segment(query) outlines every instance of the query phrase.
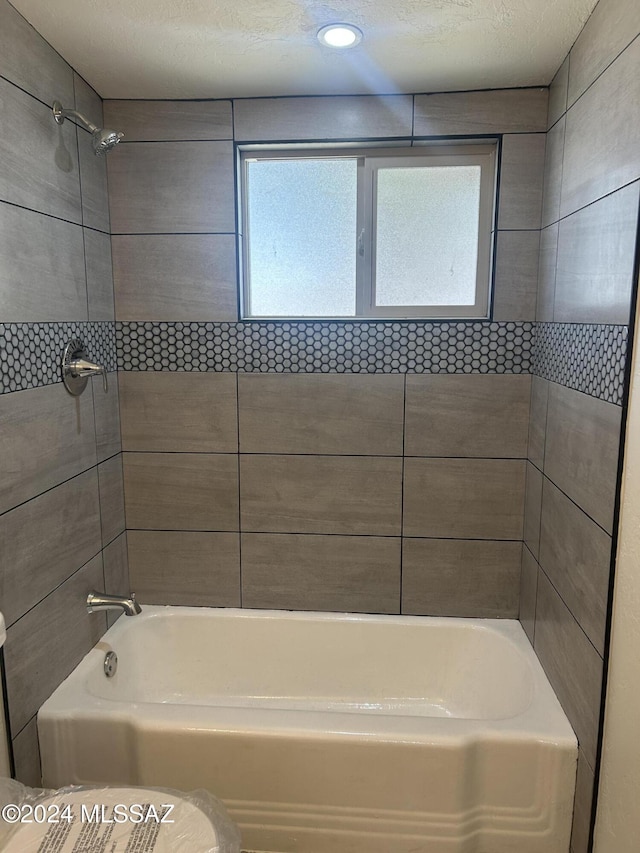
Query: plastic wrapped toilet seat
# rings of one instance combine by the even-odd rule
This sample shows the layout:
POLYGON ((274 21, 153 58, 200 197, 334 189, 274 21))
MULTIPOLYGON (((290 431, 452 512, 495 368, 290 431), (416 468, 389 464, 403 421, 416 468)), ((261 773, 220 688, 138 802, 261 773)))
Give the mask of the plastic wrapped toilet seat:
POLYGON ((36 796, 28 796, 16 807, 21 809, 20 820, 13 822, 18 812, 3 811, 3 816, 13 824, 0 850, 4 853, 240 853, 239 833, 220 803, 204 791, 187 795, 171 790, 127 787, 71 787, 54 791, 33 792, 36 796))

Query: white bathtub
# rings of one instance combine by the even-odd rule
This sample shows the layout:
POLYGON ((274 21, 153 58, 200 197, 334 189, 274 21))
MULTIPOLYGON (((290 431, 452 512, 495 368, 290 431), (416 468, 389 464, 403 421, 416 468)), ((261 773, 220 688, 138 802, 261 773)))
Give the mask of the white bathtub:
POLYGON ((208 790, 223 799, 241 829, 245 850, 309 853, 568 853, 577 751, 575 737, 519 624, 515 621, 347 615, 174 607, 144 607, 141 616, 120 619, 38 712, 38 724, 45 786, 57 787, 73 783, 112 783, 208 790), (111 680, 102 671, 107 650, 116 651, 120 668, 111 680))

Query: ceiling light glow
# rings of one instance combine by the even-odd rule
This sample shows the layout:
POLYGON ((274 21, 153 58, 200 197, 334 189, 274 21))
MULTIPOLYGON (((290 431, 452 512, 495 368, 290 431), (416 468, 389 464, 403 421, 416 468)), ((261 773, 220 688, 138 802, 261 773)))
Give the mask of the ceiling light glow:
POLYGON ((324 26, 318 31, 317 35, 318 39, 322 45, 336 49, 344 49, 356 46, 361 41, 363 34, 359 28, 351 24, 345 23, 337 23, 324 26))

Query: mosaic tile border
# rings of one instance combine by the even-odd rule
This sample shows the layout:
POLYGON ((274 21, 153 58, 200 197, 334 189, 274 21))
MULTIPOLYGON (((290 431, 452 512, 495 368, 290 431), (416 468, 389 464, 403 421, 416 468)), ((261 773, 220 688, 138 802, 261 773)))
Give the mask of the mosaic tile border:
POLYGON ((229 323, 118 322, 117 327, 118 369, 133 370, 276 372, 421 373, 529 373, 534 324, 518 322, 448 322, 333 323, 329 322, 229 323))
POLYGON ((532 373, 546 379, 620 406, 624 398, 624 382, 628 336, 628 326, 591 324, 547 323, 537 323, 532 351, 532 373))
POLYGON ((52 384, 61 381, 60 364, 65 345, 74 337, 84 341, 90 359, 106 366, 108 371, 117 370, 115 322, 111 321, 87 322, 17 323, 0 323, 0 393, 8 393, 52 384))
POLYGON ((59 361, 66 342, 75 336, 85 341, 89 357, 107 366, 107 370, 378 373, 531 373, 620 406, 623 400, 628 331, 627 326, 584 324, 504 322, 274 323, 222 323, 102 322, 0 324, 0 394, 60 382, 59 361))

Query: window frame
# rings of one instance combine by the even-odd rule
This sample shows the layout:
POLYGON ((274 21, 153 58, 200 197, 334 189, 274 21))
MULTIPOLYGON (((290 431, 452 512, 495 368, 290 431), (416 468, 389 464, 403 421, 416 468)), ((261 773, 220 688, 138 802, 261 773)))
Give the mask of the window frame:
POLYGON ((485 139, 479 140, 415 140, 412 147, 395 147, 357 144, 254 144, 238 146, 239 224, 239 269, 240 319, 247 322, 298 321, 358 321, 411 319, 434 320, 490 320, 492 288, 498 152, 499 139, 485 139), (355 254, 356 260, 355 315, 251 315, 247 163, 258 160, 293 159, 344 159, 357 159, 357 205, 355 254), (428 164, 449 165, 476 165, 481 167, 475 299, 474 305, 433 305, 379 306, 375 305, 375 228, 377 172, 382 168, 407 167, 413 159, 415 167, 428 164))

